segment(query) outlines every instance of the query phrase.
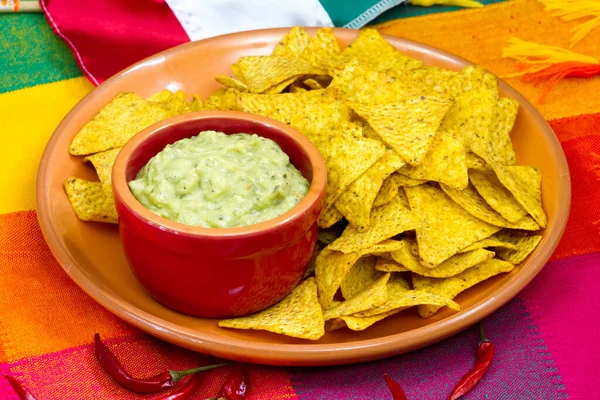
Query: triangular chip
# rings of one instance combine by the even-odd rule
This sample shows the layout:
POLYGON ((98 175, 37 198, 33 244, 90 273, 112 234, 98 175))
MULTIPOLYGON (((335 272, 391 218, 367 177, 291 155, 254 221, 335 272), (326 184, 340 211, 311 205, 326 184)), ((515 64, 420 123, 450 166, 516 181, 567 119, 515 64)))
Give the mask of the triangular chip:
POLYGON ((408 269, 395 261, 382 257, 378 257, 375 267, 376 271, 389 272, 404 272, 409 271, 408 269))
POLYGON ((399 173, 395 173, 390 176, 399 187, 410 187, 419 185, 427 182, 426 180, 414 179, 399 173))
POLYGON ((428 96, 422 96, 398 102, 378 105, 371 105, 356 103, 349 103, 355 112, 365 119, 390 147, 394 150, 408 163, 412 165, 417 165, 421 164, 451 103, 444 99, 428 96))
POLYGON ((102 185, 102 188, 106 197, 113 197, 112 186, 112 169, 116 158, 121 148, 121 147, 110 150, 85 157, 84 161, 89 161, 93 164, 102 185))
POLYGON ((346 300, 351 299, 371 285, 376 282, 379 278, 386 274, 380 272, 375 269, 376 257, 372 256, 368 256, 359 259, 351 269, 340 286, 342 294, 346 300))
POLYGON ((318 287, 319 301, 323 309, 328 309, 330 306, 335 294, 346 277, 352 267, 360 257, 360 253, 354 253, 346 254, 336 251, 332 251, 328 246, 320 252, 316 259, 315 266, 315 276, 318 287))
POLYGON ((198 95, 194 95, 191 102, 187 104, 190 111, 191 112, 195 112, 200 111, 203 109, 203 105, 202 101, 198 95))
POLYGON ((324 320, 331 320, 346 315, 351 315, 368 310, 386 303, 388 299, 388 294, 386 286, 387 282, 390 277, 390 273, 384 273, 381 277, 353 297, 348 299, 325 311, 324 316, 324 320))
POLYGON ((222 98, 227 91, 227 89, 225 88, 219 88, 215 90, 211 93, 211 94, 207 99, 203 106, 203 109, 208 110, 214 110, 219 109, 220 104, 222 98))
POLYGON ((490 237, 474 243, 466 247, 459 252, 463 253, 479 249, 487 248, 491 247, 497 249, 502 249, 517 250, 517 246, 510 242, 499 237, 498 234, 490 236, 490 237))
POLYGON ((214 77, 216 81, 226 87, 235 89, 241 92, 248 92, 249 90, 246 84, 234 78, 228 76, 222 75, 218 75, 214 77))
MULTIPOLYGON (((488 260, 453 277, 441 279, 424 277, 413 274, 413 283, 415 290, 420 290, 439 295, 446 298, 451 299, 455 298, 458 294, 482 281, 498 274, 512 271, 515 266, 508 262, 494 258, 488 260)), ((441 307, 428 305, 419 306, 419 314, 422 318, 426 318, 430 317, 438 311, 441 307)))
POLYGON ((417 241, 422 264, 427 267, 434 267, 458 252, 466 246, 490 236, 501 229, 497 226, 491 225, 473 216, 453 201, 440 189, 430 184, 425 184, 405 189, 412 210, 421 220, 421 226, 416 229, 417 241))
POLYGON ((279 94, 285 90, 286 88, 292 84, 297 81, 298 77, 297 76, 293 76, 293 77, 287 79, 265 90, 263 93, 268 94, 279 94))
POLYGON ((380 207, 387 204, 391 201, 398 195, 399 191, 398 185, 395 182, 390 176, 384 180, 378 193, 373 203, 373 207, 380 207))
POLYGON ((351 225, 346 228, 340 238, 330 245, 330 249, 348 253, 356 252, 367 248, 386 239, 390 238, 400 233, 420 227, 420 222, 418 217, 402 205, 399 195, 393 200, 384 206, 373 209, 371 213, 369 228, 362 232, 359 231, 351 225))
POLYGON ((92 221, 112 223, 118 223, 118 218, 114 204, 114 200, 112 196, 107 198, 103 190, 101 182, 92 182, 73 177, 70 177, 65 183, 65 189, 68 199, 79 219, 86 221, 92 221))
POLYGON ((471 184, 461 191, 454 189, 442 184, 441 187, 448 196, 472 215, 490 224, 507 228, 529 230, 534 231, 539 229, 539 225, 530 217, 527 215, 515 223, 511 223, 505 219, 498 213, 491 208, 479 194, 471 184))
POLYGON ((370 317, 384 313, 388 313, 394 310, 402 310, 409 307, 425 305, 429 306, 438 307, 448 306, 449 308, 458 311, 462 308, 457 303, 448 298, 435 294, 420 290, 409 290, 393 298, 391 298, 386 302, 378 307, 374 307, 366 311, 359 312, 353 315, 359 317, 370 317))
POLYGON ((329 209, 321 213, 319 217, 318 224, 320 228, 324 229, 329 228, 341 220, 344 216, 334 207, 330 207, 329 209))
POLYGON ((493 171, 483 170, 469 170, 469 179, 477 191, 491 208, 498 212, 501 216, 510 222, 515 223, 527 216, 527 212, 504 186, 500 182, 493 171))
POLYGON ((305 85, 309 88, 313 90, 318 90, 323 89, 323 87, 317 80, 310 78, 303 81, 304 86, 305 85))
POLYGON ((155 102, 160 103, 168 102, 173 96, 173 93, 169 90, 165 89, 150 96, 146 98, 146 100, 155 102))
POLYGON ((375 200, 385 179, 394 171, 404 165, 403 161, 396 153, 391 150, 387 150, 383 156, 378 160, 364 173, 349 186, 339 197, 335 202, 335 206, 346 218, 349 222, 360 230, 366 229, 369 224, 369 217, 375 200))
POLYGON ((341 56, 340 48, 332 28, 326 27, 318 30, 315 35, 304 49, 300 57, 316 67, 327 71, 331 68, 341 68, 349 58, 341 56))
POLYGON ((498 238, 503 241, 513 244, 516 248, 515 250, 504 248, 497 251, 499 257, 506 261, 510 262, 516 265, 522 263, 537 246, 543 237, 539 235, 531 236, 525 236, 503 231, 503 232, 498 233, 498 238))
POLYGON ((489 142, 490 145, 486 152, 486 159, 491 164, 514 165, 516 161, 516 156, 510 135, 519 110, 519 103, 511 98, 500 98, 496 105, 493 118, 489 130, 490 139, 489 142))
POLYGON ((293 337, 312 340, 316 340, 324 335, 324 322, 322 310, 317 299, 317 286, 314 278, 308 278, 281 301, 267 309, 252 315, 244 317, 222 320, 218 322, 218 326, 227 328, 264 330, 293 337))
POLYGON ((541 203, 541 185, 542 175, 540 169, 532 166, 508 166, 494 165, 494 171, 500 182, 511 192, 514 197, 542 228, 546 228, 547 219, 541 203))
POLYGON ((182 91, 180 90, 176 92, 168 99, 159 103, 166 109, 169 116, 174 116, 183 114, 191 111, 187 102, 187 95, 182 91))
POLYGON ((466 160, 467 168, 470 169, 481 169, 490 168, 483 159, 471 151, 467 151, 466 154, 466 160))
POLYGON ((296 26, 291 29, 280 41, 275 48, 272 55, 277 56, 292 57, 299 57, 310 41, 310 37, 304 28, 296 26))
POLYGON ((345 327, 347 327, 354 331, 361 331, 366 329, 376 323, 386 318, 399 313, 403 309, 398 309, 386 313, 382 313, 374 316, 368 317, 343 316, 332 320, 326 321, 325 329, 329 332, 345 327))

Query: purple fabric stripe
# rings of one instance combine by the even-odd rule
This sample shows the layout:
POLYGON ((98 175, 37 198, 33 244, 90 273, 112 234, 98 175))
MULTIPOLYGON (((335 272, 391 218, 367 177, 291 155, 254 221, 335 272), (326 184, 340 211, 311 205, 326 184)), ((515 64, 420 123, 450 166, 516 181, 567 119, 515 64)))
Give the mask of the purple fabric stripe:
MULTIPOLYGON (((390 394, 382 376, 385 372, 401 383, 409 399, 437 400, 446 398, 455 384, 473 365, 478 339, 476 329, 468 329, 453 337, 424 349, 382 361, 330 368, 295 369, 290 371, 290 379, 300 399, 314 400, 357 399, 390 399, 390 394)), ((465 399, 521 400, 526 399, 564 399, 568 397, 553 360, 548 352, 535 324, 525 307, 522 299, 517 297, 484 321, 487 336, 496 344, 495 360, 484 379, 465 399)))

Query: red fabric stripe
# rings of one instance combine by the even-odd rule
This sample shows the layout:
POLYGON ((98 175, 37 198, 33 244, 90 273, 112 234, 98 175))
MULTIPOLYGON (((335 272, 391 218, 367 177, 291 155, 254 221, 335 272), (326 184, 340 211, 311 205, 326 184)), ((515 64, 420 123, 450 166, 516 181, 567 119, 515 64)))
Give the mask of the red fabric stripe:
POLYGON ((68 44, 85 76, 96 85, 128 66, 158 52, 190 40, 174 14, 164 0, 40 0, 45 15, 53 30, 68 44))

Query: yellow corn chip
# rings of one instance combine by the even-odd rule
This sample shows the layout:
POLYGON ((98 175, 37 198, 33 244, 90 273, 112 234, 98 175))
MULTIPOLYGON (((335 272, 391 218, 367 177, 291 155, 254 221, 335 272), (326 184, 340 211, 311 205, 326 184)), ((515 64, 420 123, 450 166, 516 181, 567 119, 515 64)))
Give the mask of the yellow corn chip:
POLYGON ((112 173, 112 168, 116 158, 121 148, 121 147, 87 156, 83 161, 89 161, 93 164, 102 185, 102 190, 107 198, 113 196, 112 187, 112 181, 111 177, 112 173))
POLYGON ((227 90, 227 89, 223 88, 219 88, 212 92, 212 93, 208 98, 204 104, 203 109, 208 110, 214 110, 219 109, 222 97, 223 97, 227 90))
POLYGON ((396 151, 406 162, 412 165, 417 165, 421 164, 451 103, 441 98, 421 96, 403 101, 379 105, 370 105, 355 103, 349 103, 355 112, 365 119, 390 147, 396 151))
POLYGON ((79 219, 86 221, 92 221, 112 223, 118 223, 118 218, 114 204, 114 200, 112 196, 107 198, 103 190, 101 182, 92 182, 73 177, 70 177, 65 183, 65 191, 70 202, 79 219))
POLYGON ((490 134, 489 147, 487 151, 488 161, 492 164, 514 165, 516 161, 516 157, 510 134, 517 116, 519 105, 518 101, 508 98, 500 98, 496 105, 493 118, 489 130, 490 134))
POLYGON ((341 52, 337 41, 334 35, 332 28, 326 27, 318 30, 316 34, 304 49, 300 57, 314 66, 323 70, 328 70, 331 68, 341 68, 350 59, 341 56, 341 52))
POLYGON ((241 92, 248 92, 249 90, 246 84, 234 78, 228 76, 222 75, 218 75, 214 77, 216 81, 226 87, 235 89, 241 92))
POLYGON ((498 234, 490 236, 490 237, 474 243, 472 245, 468 246, 460 251, 460 253, 463 253, 475 250, 480 249, 491 247, 496 248, 500 248, 512 250, 516 250, 517 246, 499 237, 498 238, 498 234))
POLYGON ((330 207, 329 209, 321 213, 318 221, 319 227, 323 229, 328 228, 332 226, 341 220, 344 216, 334 207, 330 207))
POLYGON ((427 267, 434 267, 458 252, 466 246, 490 236, 501 229, 497 226, 491 225, 473 216, 453 201, 441 190, 428 183, 405 189, 412 211, 421 219, 421 226, 416 229, 418 246, 422 264, 427 267))
POLYGON ((74 155, 86 155, 104 151, 123 146, 128 140, 140 131, 156 122, 160 121, 172 116, 167 109, 158 103, 146 100, 133 93, 120 93, 109 103, 100 110, 93 119, 86 123, 73 139, 69 148, 69 152, 74 155))
POLYGON ((326 229, 320 229, 318 233, 318 240, 323 244, 327 245, 331 243, 336 240, 340 236, 344 229, 343 225, 335 225, 337 226, 330 227, 326 229))
POLYGON ((382 257, 378 257, 375 267, 376 271, 389 272, 404 272, 409 271, 408 269, 395 261, 382 257))
POLYGON ((202 101, 198 95, 194 95, 191 102, 188 105, 188 107, 191 112, 195 112, 200 111, 203 109, 203 105, 202 101))
POLYGON ((400 240, 387 239, 380 242, 365 249, 360 252, 361 256, 370 255, 377 255, 389 253, 397 250, 403 247, 403 245, 400 240))
POLYGON ((314 79, 310 78, 303 81, 304 85, 305 85, 311 89, 316 90, 323 89, 323 87, 319 82, 314 79))
POLYGON ((320 252, 316 259, 315 266, 315 275, 318 288, 319 297, 319 301, 323 309, 328 309, 330 306, 335 294, 352 267, 360 257, 360 253, 354 253, 346 254, 336 251, 332 251, 329 246, 320 252))
POLYGON ((370 224, 368 229, 362 232, 350 225, 345 229, 341 237, 330 245, 330 249, 348 253, 356 252, 367 248, 386 239, 408 230, 412 230, 420 227, 419 217, 406 208, 402 205, 400 195, 384 206, 373 209, 370 218, 370 224))
POLYGON ((387 150, 384 155, 346 189, 335 202, 335 208, 342 213, 351 224, 361 231, 366 229, 369 224, 369 217, 375 200, 386 177, 405 163, 402 160, 396 153, 391 150, 387 150))
POLYGON ((374 307, 366 311, 358 312, 353 316, 360 317, 370 317, 378 315, 382 313, 388 313, 393 310, 402 310, 414 306, 420 306, 425 305, 430 307, 432 306, 440 308, 440 307, 447 306, 452 309, 458 311, 461 309, 459 305, 451 299, 435 294, 420 290, 409 290, 393 298, 391 298, 386 302, 378 307, 374 307))
POLYGON ((488 167, 488 166, 484 160, 474 153, 470 151, 467 151, 466 156, 466 161, 468 169, 483 169, 488 167))
POLYGON ((150 96, 146 98, 146 100, 155 102, 159 103, 163 103, 167 102, 173 97, 173 93, 169 90, 165 89, 150 96))
POLYGON ((384 180, 384 181, 373 203, 373 207, 379 207, 389 203, 391 201, 397 196, 399 192, 398 185, 396 185, 395 181, 389 177, 384 180))
MULTIPOLYGON (((454 277, 441 279, 424 277, 413 274, 413 283, 415 290, 420 290, 441 296, 450 299, 455 298, 458 294, 480 282, 498 274, 513 271, 514 265, 505 261, 493 258, 485 261, 478 265, 469 269, 454 277)), ((423 318, 428 318, 437 312, 442 307, 427 305, 423 305, 419 307, 419 315, 423 318)))
POLYGON ((499 180, 512 194, 519 203, 533 218, 542 228, 546 228, 547 219, 541 203, 541 185, 542 175, 540 169, 532 166, 508 166, 494 165, 494 171, 499 180))
POLYGON ((180 90, 173 94, 173 95, 170 99, 162 103, 162 104, 166 109, 168 113, 168 116, 173 116, 180 115, 191 111, 187 102, 187 95, 182 91, 180 90))
MULTIPOLYGON (((293 105, 296 107, 291 111, 290 125, 298 130, 306 136, 318 147, 325 142, 325 147, 329 146, 328 142, 331 137, 336 136, 344 136, 351 135, 356 140, 364 138, 361 126, 350 122, 352 111, 350 107, 343 103, 333 99, 329 95, 328 91, 322 90, 314 90, 295 95, 300 99, 300 103, 293 105)), ((368 142, 364 143, 378 143, 378 147, 386 147, 376 141, 368 142)))
POLYGON ((403 309, 398 309, 385 313, 379 314, 374 316, 362 318, 353 316, 343 316, 332 320, 326 321, 325 327, 326 331, 330 332, 347 326, 350 329, 356 331, 361 331, 366 329, 372 325, 388 317, 399 313, 403 309))
POLYGON ((472 215, 490 224, 502 227, 517 229, 531 230, 534 231, 539 229, 539 225, 530 217, 526 216, 515 223, 511 223, 505 219, 498 213, 491 208, 479 194, 471 184, 461 191, 456 190, 442 184, 441 187, 448 196, 472 215))
POLYGON ((471 170, 469 174, 470 181, 489 206, 500 214, 504 218, 510 222, 515 223, 527 216, 527 212, 504 186, 500 182, 493 171, 471 170))
POLYGON ((249 316, 218 321, 218 326, 227 328, 264 330, 293 337, 312 340, 316 340, 324 335, 324 322, 322 310, 317 300, 317 286, 314 278, 308 278, 303 282, 286 297, 278 303, 265 310, 249 316))
POLYGON ((387 302, 388 298, 388 294, 386 286, 387 282, 390 277, 390 273, 384 273, 381 277, 353 297, 329 309, 324 312, 324 319, 329 320, 337 318, 344 315, 352 315, 381 305, 387 302))
POLYGON ((516 265, 522 263, 527 257, 537 246, 543 237, 538 235, 532 236, 524 236, 508 233, 510 232, 499 232, 498 238, 515 246, 515 250, 504 248, 497 251, 500 258, 516 265))
MULTIPOLYGON (((299 57, 310 41, 310 37, 304 28, 296 26, 291 29, 281 40, 274 49, 272 55, 277 56, 292 57, 299 57)), ((236 75, 240 76, 237 72, 236 75)))
POLYGON ((391 177, 393 179, 397 186, 402 187, 410 187, 419 185, 427 182, 426 180, 414 179, 396 172, 396 173, 392 174, 391 177))
POLYGON ((375 270, 376 257, 372 256, 368 256, 359 259, 353 266, 340 286, 341 292, 345 299, 348 300, 354 297, 371 285, 385 274, 375 270))
POLYGON ((264 91, 265 94, 279 94, 289 86, 295 82, 295 81, 299 78, 295 76, 285 80, 278 84, 271 87, 264 91))
POLYGON ((285 80, 302 75, 313 75, 326 74, 323 70, 315 67, 306 61, 298 58, 291 58, 279 56, 245 56, 240 58, 236 64, 242 76, 238 77, 248 86, 249 91, 253 93, 261 93, 285 80))
POLYGON ((451 257, 433 268, 428 268, 421 265, 418 258, 409 252, 402 250, 390 253, 393 259, 413 272, 422 276, 440 278, 445 278, 454 276, 484 261, 493 257, 495 253, 484 249, 480 249, 458 254, 451 257))
POLYGON ((299 93, 306 92, 307 90, 307 89, 301 86, 298 82, 294 82, 294 83, 290 85, 289 92, 290 93, 299 93))

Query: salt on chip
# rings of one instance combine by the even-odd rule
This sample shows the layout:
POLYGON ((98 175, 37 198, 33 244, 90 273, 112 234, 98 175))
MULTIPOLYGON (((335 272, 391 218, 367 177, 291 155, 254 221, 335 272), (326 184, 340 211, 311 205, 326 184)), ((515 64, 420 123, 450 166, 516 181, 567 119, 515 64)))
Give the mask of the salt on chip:
POLYGON ((409 271, 407 268, 393 260, 388 259, 383 257, 378 257, 375 267, 376 271, 389 272, 404 272, 409 271))
POLYGON ((159 103, 143 99, 134 93, 126 92, 118 95, 109 103, 102 108, 92 119, 86 123, 73 139, 69 148, 69 152, 74 155, 86 155, 104 151, 123 146, 129 139, 142 130, 156 122, 166 119, 171 116, 168 110, 159 103))
POLYGON ((488 152, 488 162, 492 164, 514 165, 516 161, 516 156, 510 135, 519 110, 519 103, 511 98, 500 98, 496 105, 493 118, 489 129, 490 141, 494 145, 488 152))
POLYGON ((360 230, 365 230, 369 224, 369 217, 376 198, 385 179, 394 171, 404 165, 403 161, 396 153, 391 150, 387 150, 384 155, 346 189, 335 202, 335 208, 339 210, 346 218, 349 222, 360 230))
POLYGON ((399 173, 395 173, 391 175, 391 177, 398 187, 410 187, 419 185, 427 182, 426 180, 414 179, 399 173))
POLYGON ((422 163, 431 144, 451 103, 445 99, 429 96, 421 96, 398 102, 378 105, 371 105, 356 103, 349 103, 355 112, 365 119, 390 147, 396 151, 406 162, 412 165, 418 165, 422 163))
POLYGON ((521 229, 534 231, 539 229, 539 225, 530 217, 527 215, 515 223, 511 223, 505 219, 488 205, 471 184, 461 191, 451 188, 442 184, 441 187, 448 196, 472 215, 490 224, 502 227, 516 229, 521 229))
POLYGON ((541 201, 541 186, 542 174, 539 168, 531 166, 511 166, 493 165, 494 171, 500 182, 511 192, 514 197, 542 228, 546 228, 547 218, 543 209, 541 201))
POLYGON ((375 270, 376 257, 372 256, 363 257, 358 260, 351 269, 340 286, 341 292, 346 300, 350 299, 354 297, 376 281, 385 274, 375 270))
MULTIPOLYGON (((494 258, 492 258, 481 263, 453 277, 440 279, 424 277, 413 274, 413 283, 415 290, 420 290, 439 295, 446 298, 453 299, 460 293, 469 288, 498 274, 512 271, 515 268, 514 264, 494 258)), ((418 307, 419 315, 423 318, 429 318, 442 307, 429 305, 422 305, 418 307)))
MULTIPOLYGON (((295 26, 282 38, 273 51, 272 55, 276 56, 293 57, 299 57, 310 41, 310 37, 303 27, 295 26)), ((240 75, 236 73, 236 75, 240 75)))
POLYGON ((461 250, 460 253, 463 253, 479 249, 481 249, 490 247, 498 249, 495 251, 499 252, 498 248, 499 249, 517 250, 517 246, 509 241, 503 239, 496 234, 490 237, 474 243, 461 250))
POLYGON ((458 252, 466 246, 490 236, 501 229, 500 228, 480 220, 469 213, 453 201, 440 189, 430 184, 421 185, 404 189, 409 201, 411 209, 421 220, 421 225, 415 230, 422 264, 427 267, 434 267, 458 252))
POLYGON ((319 297, 319 301, 324 310, 329 308, 337 291, 352 267, 360 257, 360 253, 354 253, 346 254, 336 251, 331 250, 329 245, 319 253, 316 259, 315 266, 315 275, 318 288, 319 297))
POLYGON ((116 158, 121 148, 121 147, 110 150, 94 154, 85 158, 84 161, 88 161, 92 163, 96 171, 102 185, 102 188, 106 197, 113 197, 112 186, 112 169, 116 158))
POLYGON ((390 238, 400 233, 420 227, 420 220, 418 216, 403 206, 399 195, 393 200, 384 206, 373 209, 371 213, 369 228, 362 232, 350 225, 346 228, 340 238, 330 245, 330 249, 348 253, 356 252, 367 248, 385 239, 390 238))
POLYGON ((308 278, 281 301, 267 309, 249 316, 218 321, 218 326, 227 328, 264 330, 293 337, 312 340, 316 340, 324 335, 324 320, 322 310, 317 299, 317 286, 314 278, 308 278))
POLYGON ((113 223, 118 223, 118 218, 114 204, 114 200, 111 195, 108 199, 103 191, 101 182, 94 182, 88 181, 74 177, 69 177, 65 184, 65 189, 68 199, 79 219, 86 221, 91 221, 113 223))
POLYGON ((324 319, 329 320, 340 317, 340 316, 356 314, 379 306, 387 302, 388 298, 388 294, 386 286, 387 282, 390 277, 390 273, 384 273, 381 277, 351 298, 349 298, 324 312, 324 319))
POLYGON ((503 231, 498 234, 498 238, 515 246, 517 249, 510 249, 504 248, 497 251, 499 257, 506 261, 507 261, 516 265, 522 263, 537 246, 543 237, 539 235, 529 236, 525 236, 508 233, 503 231))
POLYGON ((228 76, 222 75, 218 75, 214 77, 216 81, 226 87, 235 89, 241 92, 247 92, 249 91, 248 86, 244 83, 234 78, 228 76))
POLYGON ((384 205, 388 203, 397 196, 399 192, 398 185, 396 185, 395 181, 389 177, 384 180, 378 193, 373 203, 373 207, 379 207, 384 205))
POLYGON ((350 59, 342 57, 340 49, 332 28, 326 27, 319 29, 315 35, 304 49, 300 56, 314 66, 324 70, 328 70, 331 68, 341 68, 350 59))
POLYGON ((510 222, 515 223, 527 215, 527 212, 512 195, 502 184, 498 179, 493 171, 471 170, 469 173, 469 179, 477 191, 491 208, 498 212, 501 216, 510 222))

